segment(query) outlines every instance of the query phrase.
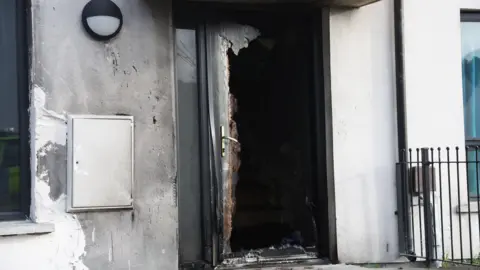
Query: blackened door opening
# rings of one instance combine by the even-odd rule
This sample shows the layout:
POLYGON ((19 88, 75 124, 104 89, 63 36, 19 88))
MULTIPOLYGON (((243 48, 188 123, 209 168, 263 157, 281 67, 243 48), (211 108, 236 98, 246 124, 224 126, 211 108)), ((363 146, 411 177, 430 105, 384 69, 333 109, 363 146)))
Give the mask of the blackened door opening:
POLYGON ((315 69, 313 21, 309 16, 259 12, 236 13, 225 20, 206 26, 206 64, 210 137, 212 144, 211 155, 214 214, 212 241, 214 261, 228 263, 230 258, 241 258, 248 253, 260 258, 300 259, 327 258, 329 254, 329 235, 326 180, 323 176, 318 150, 327 148, 318 144, 325 143, 319 132, 326 132, 317 125, 323 115, 316 113, 323 110, 317 102, 315 91, 319 89, 314 76, 321 76, 321 72, 315 69))

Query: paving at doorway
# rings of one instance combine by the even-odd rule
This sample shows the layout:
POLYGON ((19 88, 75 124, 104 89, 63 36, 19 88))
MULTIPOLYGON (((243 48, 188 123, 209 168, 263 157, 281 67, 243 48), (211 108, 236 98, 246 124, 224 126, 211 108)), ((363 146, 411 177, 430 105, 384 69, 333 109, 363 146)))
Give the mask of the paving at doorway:
POLYGON ((439 268, 431 267, 433 268, 422 267, 417 264, 409 264, 387 265, 389 266, 372 264, 364 266, 352 265, 340 264, 335 265, 323 265, 293 266, 286 266, 288 265, 265 267, 266 266, 258 267, 234 268, 237 270, 241 269, 250 270, 344 270, 342 269, 351 270, 356 270, 379 269, 395 270, 402 269, 416 270, 425 269, 444 269, 467 270, 476 270, 480 269, 479 267, 471 266, 452 267, 444 268, 439 268))
MULTIPOLYGON (((333 265, 311 266, 294 266, 290 267, 286 266, 276 267, 271 267, 249 268, 241 268, 247 270, 340 270, 344 269, 349 270, 360 270, 373 269, 370 267, 365 267, 353 265, 345 265, 339 264, 341 265, 333 265)), ((413 270, 418 269, 418 270, 423 269, 437 269, 435 268, 424 268, 405 266, 400 267, 390 267, 386 268, 380 267, 379 269, 395 270, 402 269, 409 269, 413 270)), ((472 267, 465 267, 443 268, 437 268, 440 269, 445 269, 468 270, 477 270, 480 268, 471 266, 472 267)))

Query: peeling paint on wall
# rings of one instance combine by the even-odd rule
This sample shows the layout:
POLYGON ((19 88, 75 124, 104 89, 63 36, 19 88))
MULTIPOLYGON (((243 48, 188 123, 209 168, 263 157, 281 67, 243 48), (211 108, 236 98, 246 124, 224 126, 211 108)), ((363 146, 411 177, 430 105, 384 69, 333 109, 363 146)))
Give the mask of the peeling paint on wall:
POLYGON ((44 252, 36 257, 38 251, 21 252, 24 257, 34 258, 35 265, 12 261, 10 269, 103 269, 175 269, 178 264, 178 253, 176 235, 178 217, 175 201, 175 191, 174 112, 172 11, 171 0, 145 1, 141 0, 114 0, 129 20, 117 37, 107 42, 95 42, 83 31, 80 21, 74 19, 88 1, 32 0, 32 26, 31 79, 32 89, 31 102, 32 162, 31 167, 34 178, 32 214, 35 220, 55 223, 58 230, 54 233, 37 238, 26 237, 31 244, 44 252), (64 187, 66 171, 64 165, 66 142, 66 113, 102 115, 127 114, 135 117, 135 158, 140 161, 135 163, 135 209, 131 211, 113 211, 66 214, 64 187))
POLYGON ((66 176, 64 172, 66 171, 66 147, 67 146, 49 142, 44 146, 37 152, 37 177, 48 184, 50 188, 49 197, 55 202, 62 194, 66 194, 66 176), (54 167, 59 169, 53 170, 48 170, 48 168, 52 168, 54 167))
POLYGON ((146 1, 142 0, 114 0, 129 20, 117 37, 107 42, 93 41, 82 29, 81 22, 75 19, 88 0, 67 1, 53 0, 31 0, 31 35, 30 113, 32 193, 31 218, 37 222, 47 222, 55 225, 55 232, 48 234, 7 237, 0 239, 1 269, 17 270, 30 269, 42 270, 129 269, 136 270, 175 269, 178 265, 177 231, 178 217, 175 198, 176 172, 174 145, 174 108, 172 12, 171 0, 146 1), (140 162, 135 163, 135 210, 79 213, 74 215, 66 213, 65 197, 67 129, 66 116, 70 114, 112 115, 120 113, 135 116, 135 156, 140 162))
MULTIPOLYGON (((31 116, 31 131, 32 137, 31 144, 32 154, 31 163, 32 171, 36 173, 32 186, 33 193, 32 198, 31 215, 35 222, 55 223, 55 232, 42 237, 49 238, 52 245, 51 250, 52 254, 43 254, 55 259, 50 261, 50 269, 73 269, 80 270, 89 269, 83 264, 82 259, 85 254, 85 235, 76 216, 65 212, 66 155, 66 133, 67 129, 65 116, 45 108, 46 93, 39 85, 34 85, 31 94, 32 105, 30 110, 31 116)), ((48 247, 43 246, 42 249, 49 251, 48 247)))

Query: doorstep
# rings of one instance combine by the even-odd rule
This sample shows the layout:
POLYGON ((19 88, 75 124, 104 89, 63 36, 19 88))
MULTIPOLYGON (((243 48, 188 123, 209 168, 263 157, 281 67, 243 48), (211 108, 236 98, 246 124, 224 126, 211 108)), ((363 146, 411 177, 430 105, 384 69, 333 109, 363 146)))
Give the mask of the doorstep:
MULTIPOLYGON (((376 266, 369 265, 363 266, 342 264, 328 265, 300 265, 296 264, 284 265, 257 266, 241 267, 235 267, 225 268, 219 267, 215 269, 217 269, 254 270, 340 270, 344 269, 349 270, 366 270, 374 268, 378 269, 391 270, 405 269, 412 270, 432 269, 433 268, 422 267, 418 264, 414 263, 412 264, 403 264, 399 265, 391 264, 387 266, 386 265, 376 266)), ((480 268, 473 266, 459 266, 461 267, 443 268, 436 268, 439 269, 444 269, 467 270, 476 270, 480 269, 480 268)))
POLYGON ((321 270, 326 270, 357 269, 361 269, 365 270, 365 268, 359 266, 347 265, 343 264, 329 265, 308 265, 288 264, 272 265, 266 266, 268 265, 254 265, 241 267, 237 266, 237 267, 232 266, 228 267, 224 267, 220 266, 215 269, 222 269, 220 270, 228 269, 232 269, 239 270, 243 269, 248 270, 321 270))
POLYGON ((356 269, 360 269, 365 270, 365 268, 358 266, 348 265, 342 264, 339 264, 335 265, 319 265, 299 266, 274 266, 270 267, 252 268, 250 269, 261 270, 327 270, 356 269))
MULTIPOLYGON (((216 268, 219 269, 233 269, 238 270, 242 269, 249 270, 340 270, 344 269, 348 270, 352 269, 353 270, 364 270, 369 269, 364 267, 354 265, 338 264, 333 265, 288 265, 256 266, 243 267, 227 268, 216 268)), ((386 268, 389 269, 399 269, 397 268, 386 268)))

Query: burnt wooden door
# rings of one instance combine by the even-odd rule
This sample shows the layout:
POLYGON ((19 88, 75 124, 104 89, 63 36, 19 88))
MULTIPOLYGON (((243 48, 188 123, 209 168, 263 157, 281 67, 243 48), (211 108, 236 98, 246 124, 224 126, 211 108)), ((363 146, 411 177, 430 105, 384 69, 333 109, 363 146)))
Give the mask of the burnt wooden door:
POLYGON ((221 255, 231 253, 230 240, 232 229, 232 221, 235 210, 235 186, 237 182, 240 165, 239 153, 241 149, 234 115, 237 110, 237 103, 235 97, 229 92, 229 66, 228 51, 238 54, 240 49, 247 47, 249 42, 258 37, 259 33, 254 27, 225 22, 207 25, 207 47, 208 83, 211 131, 213 141, 217 143, 219 147, 213 147, 214 155, 213 161, 217 166, 216 170, 217 174, 216 180, 217 206, 217 236, 218 250, 221 255))
MULTIPOLYGON (((176 120, 183 122, 182 136, 192 141, 186 144, 184 139, 178 146, 184 158, 179 167, 179 193, 181 225, 179 229, 184 249, 188 249, 179 259, 196 270, 202 265, 216 266, 228 255, 232 221, 235 211, 234 192, 237 172, 241 165, 237 159, 241 145, 235 142, 236 136, 235 123, 230 119, 235 111, 235 100, 231 100, 229 92, 228 58, 226 53, 229 49, 237 51, 244 47, 258 35, 255 29, 235 24, 219 23, 243 16, 243 12, 238 12, 236 5, 220 6, 213 5, 185 6, 182 1, 174 1, 174 19, 177 27, 188 27, 194 30, 195 41, 190 41, 191 45, 196 47, 196 58, 193 48, 189 49, 191 57, 186 57, 185 66, 191 66, 197 75, 193 85, 188 84, 186 88, 184 83, 189 81, 178 77, 185 89, 178 96, 179 109, 188 108, 189 114, 184 114, 176 120), (192 248, 192 234, 196 235, 197 243, 192 248), (198 150, 189 146, 198 144, 198 150), (198 94, 193 91, 198 86, 198 94), (195 58, 196 62, 192 62, 190 58, 195 58), (182 121, 187 116, 189 121, 182 121)), ((320 234, 326 234, 318 246, 321 255, 328 255, 331 260, 336 261, 336 237, 331 119, 331 101, 329 83, 329 23, 328 8, 322 11, 289 6, 275 8, 275 4, 268 7, 258 7, 253 9, 289 14, 298 13, 302 17, 314 17, 311 40, 313 47, 312 55, 314 80, 312 102, 317 105, 311 115, 317 116, 315 135, 316 141, 315 172, 313 178, 320 179, 318 189, 314 188, 310 191, 319 195, 318 205, 323 207, 317 209, 318 215, 329 219, 319 219, 318 230, 320 234)), ((184 48, 186 40, 181 39, 177 46, 184 48)), ((176 74, 186 72, 177 66, 176 74)), ((180 59, 185 55, 176 55, 180 59)), ((242 11, 247 7, 239 7, 242 11)))

